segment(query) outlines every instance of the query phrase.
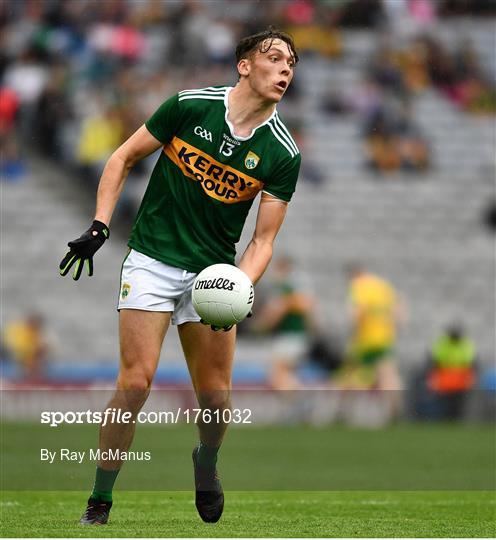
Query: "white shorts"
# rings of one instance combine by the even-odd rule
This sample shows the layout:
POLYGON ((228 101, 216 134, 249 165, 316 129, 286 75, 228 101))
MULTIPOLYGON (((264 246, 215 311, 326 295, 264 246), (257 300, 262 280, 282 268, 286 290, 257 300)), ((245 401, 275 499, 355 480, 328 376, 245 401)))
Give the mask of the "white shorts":
POLYGON ((279 361, 283 361, 287 364, 295 367, 303 361, 308 349, 308 340, 305 334, 297 332, 287 332, 274 336, 272 342, 271 352, 274 359, 279 361))
POLYGON ((177 325, 187 322, 199 322, 200 318, 192 305, 191 292, 194 280, 197 274, 178 268, 170 266, 135 250, 131 249, 123 264, 121 274, 121 282, 117 309, 136 309, 148 311, 173 312, 171 323, 177 325))

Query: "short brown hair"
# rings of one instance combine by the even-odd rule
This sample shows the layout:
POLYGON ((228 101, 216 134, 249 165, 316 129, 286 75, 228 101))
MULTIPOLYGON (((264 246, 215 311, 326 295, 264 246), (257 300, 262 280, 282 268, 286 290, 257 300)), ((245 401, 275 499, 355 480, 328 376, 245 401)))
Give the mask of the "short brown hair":
POLYGON ((241 39, 236 48, 236 60, 238 63, 241 59, 250 57, 254 52, 258 51, 264 53, 268 51, 272 45, 272 43, 275 39, 279 39, 283 41, 288 45, 294 64, 298 62, 299 58, 294 43, 293 38, 288 34, 271 26, 268 29, 253 35, 248 36, 241 39), (267 46, 264 47, 264 43, 268 40, 270 40, 267 46))

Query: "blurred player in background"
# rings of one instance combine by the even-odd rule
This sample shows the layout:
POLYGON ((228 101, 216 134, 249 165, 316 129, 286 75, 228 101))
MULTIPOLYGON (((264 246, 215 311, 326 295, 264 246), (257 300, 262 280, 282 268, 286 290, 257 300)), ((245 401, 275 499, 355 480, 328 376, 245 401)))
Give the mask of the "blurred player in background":
POLYGON ((301 286, 295 278, 291 260, 287 257, 280 257, 273 264, 273 280, 269 298, 255 321, 254 328, 259 331, 270 332, 273 336, 272 341, 270 382, 276 390, 290 390, 300 388, 300 383, 295 372, 297 368, 305 358, 310 346, 310 337, 315 327, 315 322, 313 316, 314 300, 301 286))
MULTIPOLYGON (((91 227, 78 239, 69 243, 70 250, 60 264, 60 273, 65 276, 74 265, 73 278, 78 280, 85 265, 89 276, 93 271, 93 255, 109 236, 109 224, 128 172, 137 162, 158 149, 162 149, 136 218, 128 245, 130 249, 122 266, 119 308, 121 358, 116 393, 108 405, 137 414, 147 399, 157 366, 163 341, 170 323, 176 324, 200 408, 221 413, 230 407, 231 377, 236 331, 202 325, 191 303, 191 288, 197 274, 207 266, 218 263, 234 264, 237 243, 253 200, 262 192, 254 234, 238 265, 255 284, 260 279, 271 259, 274 240, 282 223, 298 177, 301 157, 294 141, 278 115, 276 107, 291 82, 298 57, 291 36, 272 29, 241 39, 236 49, 239 80, 234 87, 212 87, 182 91, 165 101, 146 123, 115 151, 105 166, 98 188, 95 219, 91 227)), ((227 425, 214 421, 210 423, 198 423, 200 443, 193 451, 197 510, 205 522, 217 522, 223 511, 224 497, 216 468, 217 456, 227 425)), ((112 489, 123 460, 100 461, 94 486, 81 524, 102 524, 107 522, 112 502, 112 489)), ((127 451, 133 439, 135 426, 131 424, 108 424, 100 431, 100 449, 127 451)))
POLYGON ((351 325, 351 335, 346 356, 346 364, 338 385, 344 388, 353 390, 360 389, 375 389, 381 391, 391 391, 386 394, 390 400, 392 412, 397 414, 399 405, 399 392, 403 386, 394 357, 394 351, 398 324, 405 320, 405 311, 404 302, 391 284, 384 279, 368 271, 361 264, 351 263, 346 270, 349 281, 348 298, 348 309, 351 325))

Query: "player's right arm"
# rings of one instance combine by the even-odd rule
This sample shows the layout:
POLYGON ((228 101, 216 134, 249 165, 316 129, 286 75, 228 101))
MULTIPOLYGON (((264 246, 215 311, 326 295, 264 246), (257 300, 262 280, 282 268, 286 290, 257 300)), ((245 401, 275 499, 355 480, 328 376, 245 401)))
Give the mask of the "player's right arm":
POLYGON ((104 169, 98 186, 95 219, 109 226, 116 205, 130 170, 137 162, 154 152, 164 144, 154 137, 148 130, 144 124, 113 153, 107 162, 104 169))
POLYGON ((95 253, 109 236, 109 224, 129 172, 136 163, 164 145, 152 135, 144 124, 111 155, 105 166, 98 186, 95 218, 90 228, 77 239, 67 243, 70 249, 59 265, 60 275, 65 276, 73 266, 73 279, 78 280, 85 265, 88 275, 93 275, 93 257, 95 253))

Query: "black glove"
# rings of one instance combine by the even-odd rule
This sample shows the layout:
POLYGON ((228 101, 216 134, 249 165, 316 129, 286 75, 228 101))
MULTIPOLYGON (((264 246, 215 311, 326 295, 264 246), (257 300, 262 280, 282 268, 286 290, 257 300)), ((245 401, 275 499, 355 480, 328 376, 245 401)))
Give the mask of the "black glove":
POLYGON ((89 277, 93 275, 93 257, 95 253, 103 244, 109 236, 109 228, 102 222, 95 220, 89 229, 78 238, 68 243, 70 249, 61 262, 59 266, 60 271, 60 275, 65 276, 74 264, 73 279, 78 280, 81 275, 84 264, 86 263, 87 272, 89 277))
MULTIPOLYGON (((222 331, 226 332, 232 329, 234 325, 230 325, 221 327, 221 326, 210 325, 211 329, 214 331, 218 331, 222 330, 222 331)), ((201 324, 208 325, 210 324, 202 319, 200 319, 201 324)))
MULTIPOLYGON (((210 325, 211 329, 214 331, 218 331, 222 330, 222 331, 226 332, 232 329, 234 325, 230 325, 222 327, 220 326, 210 325)), ((250 318, 253 314, 251 309, 246 318, 250 318)), ((206 325, 210 324, 206 322, 202 319, 200 319, 200 322, 205 325, 206 325)))

